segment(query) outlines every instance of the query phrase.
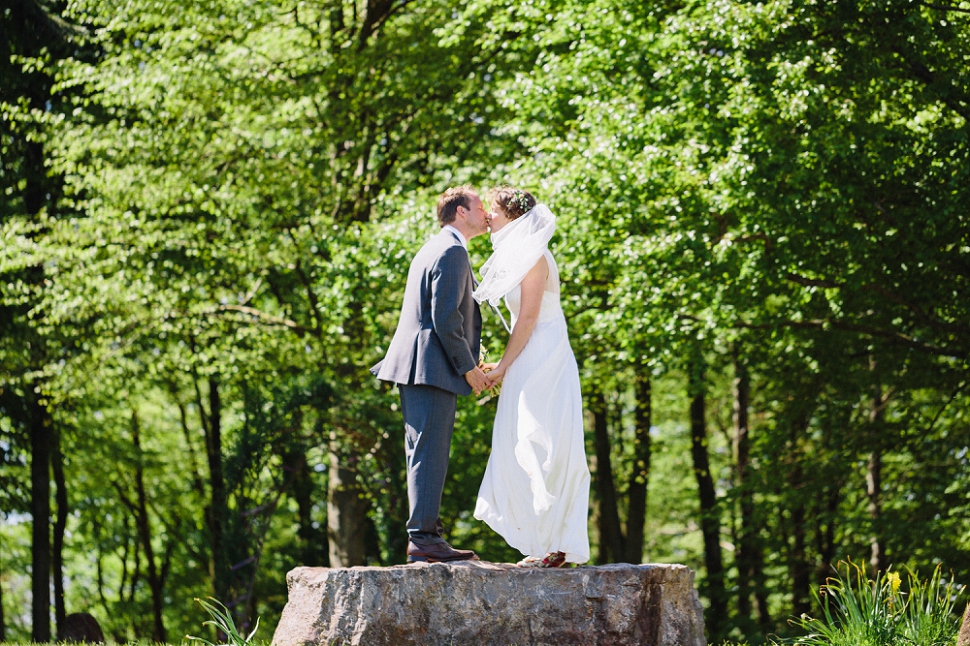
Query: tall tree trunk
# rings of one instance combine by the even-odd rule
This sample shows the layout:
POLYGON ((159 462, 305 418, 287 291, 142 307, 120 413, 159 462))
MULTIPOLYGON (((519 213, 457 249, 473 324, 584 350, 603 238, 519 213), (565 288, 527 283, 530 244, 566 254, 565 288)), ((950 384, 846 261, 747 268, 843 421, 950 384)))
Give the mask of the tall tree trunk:
POLYGON ((605 397, 599 390, 594 390, 589 396, 589 409, 593 418, 596 461, 596 470, 595 477, 597 498, 600 504, 600 557, 602 562, 616 562, 622 560, 625 554, 624 541, 619 517, 617 497, 611 461, 607 411, 605 397))
POLYGON ((336 49, 338 42, 338 37, 340 33, 345 27, 344 21, 343 6, 344 0, 332 0, 329 11, 332 51, 340 51, 336 49))
POLYGON ((635 428, 633 465, 628 488, 628 515, 626 529, 626 553, 623 559, 631 563, 638 564, 643 561, 644 541, 644 530, 648 497, 648 489, 651 460, 651 443, 650 430, 652 418, 652 398, 650 374, 647 366, 641 362, 634 377, 635 405, 635 428))
POLYGON ((208 378, 208 415, 206 413, 197 379, 194 380, 201 423, 205 434, 206 454, 209 471, 210 489, 210 500, 207 508, 206 521, 210 541, 211 557, 210 566, 215 598, 227 604, 231 602, 227 597, 230 587, 230 570, 227 551, 223 544, 228 512, 228 497, 224 477, 221 430, 221 400, 218 380, 215 376, 208 378))
MULTIPOLYGON (((885 546, 881 540, 882 497, 881 492, 882 469, 881 430, 884 414, 885 401, 880 384, 876 381, 872 387, 872 395, 869 419, 871 428, 870 433, 872 449, 867 460, 866 483, 866 490, 868 502, 868 511, 871 523, 870 546, 870 566, 874 572, 887 571, 888 563, 885 546)), ((875 360, 870 359, 870 369, 874 374, 876 370, 876 364, 875 360)))
POLYGON ((137 531, 146 558, 147 572, 152 604, 153 618, 152 640, 157 643, 163 643, 167 640, 163 620, 163 607, 164 595, 162 578, 159 573, 152 543, 152 534, 147 501, 147 495, 144 483, 144 458, 140 441, 140 429, 136 412, 132 411, 132 438, 137 458, 135 476, 136 493, 135 510, 137 531))
POLYGON ((719 638, 725 629, 728 616, 727 598, 724 577, 723 561, 720 544, 720 522, 719 507, 709 461, 706 427, 705 370, 702 357, 695 357, 690 367, 689 390, 691 396, 690 415, 693 465, 698 488, 702 532, 705 552, 706 590, 710 603, 707 623, 712 636, 719 638))
MULTIPOLYGON (((27 382, 26 386, 31 422, 31 508, 32 520, 32 639, 36 642, 51 641, 50 608, 51 543, 50 532, 50 466, 53 441, 53 427, 49 411, 39 400, 40 394, 34 390, 39 385, 27 382)), ((50 201, 49 195, 54 192, 46 164, 43 145, 24 132, 23 185, 23 209, 30 218, 37 216, 50 201)), ((54 54, 61 44, 55 37, 42 45, 35 36, 46 31, 28 2, 7 2, 4 9, 13 27, 10 40, 4 42, 5 55, 16 54, 27 56, 42 55, 41 47, 49 47, 54 54)), ((31 109, 43 111, 50 97, 51 80, 43 74, 33 74, 25 87, 31 109)), ((31 352, 31 367, 37 369, 45 364, 43 341, 36 337, 31 352)), ((44 280, 44 267, 38 264, 27 269, 28 281, 34 285, 42 285, 44 280)))
POLYGON ((32 532, 32 642, 51 642, 50 605, 51 543, 50 528, 50 468, 53 439, 51 419, 45 406, 38 401, 38 394, 30 393, 31 421, 30 437, 31 443, 31 494, 32 532))
POLYGON ((792 613, 796 618, 810 611, 811 566, 808 561, 806 553, 806 522, 805 479, 803 464, 805 458, 802 438, 807 432, 814 408, 806 402, 792 420, 786 449, 787 459, 785 480, 791 505, 787 530, 791 538, 788 560, 792 598, 792 613))
POLYGON ((124 591, 128 581, 128 563, 131 544, 130 520, 127 514, 123 518, 124 527, 123 540, 123 545, 121 559, 122 570, 117 595, 119 599, 124 599, 124 591))
MULTIPOLYGON (((810 598, 811 576, 811 569, 806 552, 806 507, 802 501, 798 501, 792 509, 790 518, 791 526, 792 544, 789 563, 792 589, 792 615, 798 617, 809 612, 811 608, 810 598)), ((801 468, 795 468, 790 481, 791 486, 802 486, 801 468)))
POLYGON ((757 571, 761 569, 758 546, 758 528, 755 523, 753 487, 749 477, 750 461, 749 407, 750 395, 750 379, 747 367, 741 358, 739 348, 734 346, 734 400, 735 446, 737 485, 739 491, 740 525, 736 565, 738 573, 737 585, 738 589, 737 607, 739 616, 742 622, 750 625, 752 583, 757 571))
POLYGON ((874 449, 869 455, 867 460, 866 481, 866 490, 868 501, 868 511, 872 527, 870 538, 870 565, 874 573, 886 570, 886 561, 885 548, 880 539, 881 532, 879 526, 882 514, 881 497, 881 484, 882 454, 879 449, 874 449))
POLYGON ((4 577, 0 576, 0 643, 6 642, 5 622, 5 618, 3 608, 3 587, 2 583, 4 577))
POLYGON ((762 634, 767 635, 769 630, 771 630, 771 613, 768 609, 768 582, 765 576, 764 565, 764 551, 761 546, 761 541, 757 541, 754 559, 758 564, 758 568, 754 574, 754 600, 758 608, 758 628, 760 628, 762 634))
POLYGON ((367 504, 363 498, 356 476, 356 471, 349 459, 340 455, 336 440, 332 435, 328 476, 328 522, 329 556, 331 567, 350 567, 364 564, 366 551, 365 537, 367 504))
MULTIPOLYGON (((291 450, 284 456, 288 468, 295 470, 290 490, 290 495, 297 504, 297 513, 298 523, 297 536, 299 543, 300 562, 305 565, 330 566, 321 562, 319 533, 313 526, 312 512, 313 504, 313 491, 314 485, 305 450, 301 447, 297 450, 291 450)), ((328 553, 324 558, 330 558, 328 553)))
MULTIPOLYGON (((407 497, 405 452, 399 449, 396 444, 382 443, 383 458, 389 482, 388 509, 389 518, 388 527, 405 527, 408 516, 408 502, 407 497)), ((387 549, 392 558, 388 564, 403 561, 407 545, 407 533, 397 531, 391 533, 387 540, 387 549)), ((387 436, 392 436, 389 430, 387 436)))
POLYGON ((101 529, 99 521, 96 518, 93 522, 93 538, 95 542, 96 560, 96 578, 98 594, 102 609, 107 613, 109 613, 108 603, 105 592, 104 557, 102 546, 101 529))
POLYGON ((831 572, 832 561, 834 560, 836 550, 835 533, 838 509, 841 495, 840 490, 840 483, 834 482, 826 492, 825 496, 823 513, 816 514, 816 547, 819 557, 815 575, 815 584, 820 587, 825 584, 831 572))
POLYGON ((56 515, 54 527, 52 561, 53 569, 55 616, 55 622, 59 639, 63 639, 63 628, 66 615, 64 593, 63 560, 63 550, 68 512, 68 499, 64 469, 64 463, 61 440, 59 432, 53 432, 52 466, 56 488, 55 498, 56 504, 56 515))
POLYGON ((205 486, 200 472, 196 449, 196 443, 192 436, 192 433, 188 423, 188 415, 184 404, 180 400, 175 386, 173 384, 172 393, 174 398, 179 409, 180 419, 183 435, 189 455, 189 467, 191 472, 193 487, 194 491, 199 495, 200 499, 204 499, 205 493, 205 486))
POLYGON ((299 551, 302 564, 329 567, 329 541, 324 531, 314 528, 312 514, 315 484, 306 453, 306 448, 302 445, 290 450, 285 457, 286 464, 295 471, 289 493, 297 504, 298 516, 298 529, 299 551))

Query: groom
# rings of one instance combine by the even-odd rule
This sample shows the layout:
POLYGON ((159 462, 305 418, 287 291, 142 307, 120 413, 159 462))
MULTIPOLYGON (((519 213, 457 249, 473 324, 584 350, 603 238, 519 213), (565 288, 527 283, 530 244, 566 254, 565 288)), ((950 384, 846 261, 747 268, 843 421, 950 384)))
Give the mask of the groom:
POLYGON ((486 211, 478 195, 468 186, 449 188, 438 198, 437 215, 442 230, 422 247, 411 262, 398 326, 385 358, 370 370, 381 380, 398 384, 405 427, 409 512, 407 561, 439 562, 478 559, 473 551, 454 549, 443 540, 439 509, 447 470, 458 395, 478 394, 490 385, 478 364, 482 317, 473 296, 473 276, 467 251, 467 241, 487 231, 486 211))

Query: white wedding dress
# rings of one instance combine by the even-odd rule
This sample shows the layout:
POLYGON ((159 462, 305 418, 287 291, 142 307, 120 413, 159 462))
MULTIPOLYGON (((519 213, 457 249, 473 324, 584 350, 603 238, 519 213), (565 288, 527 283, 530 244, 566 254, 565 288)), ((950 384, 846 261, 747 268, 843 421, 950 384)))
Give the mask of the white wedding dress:
MULTIPOLYGON (((528 556, 543 557, 549 552, 564 551, 568 563, 583 563, 590 559, 587 522, 590 476, 585 455, 582 404, 578 368, 568 340, 566 321, 561 307, 558 267, 547 248, 543 253, 549 268, 538 321, 526 345, 507 371, 502 384, 493 430, 492 449, 475 508, 474 517, 485 522, 512 546, 528 556)), ((520 307, 521 286, 516 284, 505 296, 505 302, 511 314, 513 329, 520 307)))

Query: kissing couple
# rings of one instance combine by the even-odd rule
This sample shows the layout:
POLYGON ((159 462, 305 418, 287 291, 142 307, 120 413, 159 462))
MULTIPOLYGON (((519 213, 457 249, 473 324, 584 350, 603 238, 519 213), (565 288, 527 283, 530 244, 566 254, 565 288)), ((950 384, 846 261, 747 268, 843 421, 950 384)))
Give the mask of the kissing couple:
POLYGON ((398 326, 384 359, 370 370, 378 379, 398 384, 404 421, 409 510, 407 562, 447 562, 479 559, 473 551, 456 549, 445 542, 439 511, 448 464, 458 395, 469 395, 502 384, 493 428, 492 449, 473 513, 524 555, 518 566, 552 568, 589 561, 587 521, 590 476, 585 455, 581 391, 577 365, 569 343, 566 322, 561 306, 558 268, 548 246, 555 229, 555 216, 529 192, 503 185, 488 192, 489 210, 471 187, 463 186, 447 189, 437 200, 437 217, 441 230, 417 252, 410 265, 398 326), (498 363, 479 365, 482 320, 479 304, 487 300, 495 308, 503 299, 511 317, 511 335, 498 363), (476 281, 467 250, 469 240, 489 231, 494 252, 482 267, 482 282, 476 281))

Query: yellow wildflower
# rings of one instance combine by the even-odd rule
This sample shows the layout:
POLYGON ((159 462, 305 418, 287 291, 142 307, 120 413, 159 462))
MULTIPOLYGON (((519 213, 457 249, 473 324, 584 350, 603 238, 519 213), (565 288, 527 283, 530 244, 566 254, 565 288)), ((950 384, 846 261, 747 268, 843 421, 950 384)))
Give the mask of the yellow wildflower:
POLYGON ((890 585, 891 594, 894 596, 897 594, 901 584, 901 580, 899 574, 895 572, 889 572, 887 575, 887 579, 890 585))

